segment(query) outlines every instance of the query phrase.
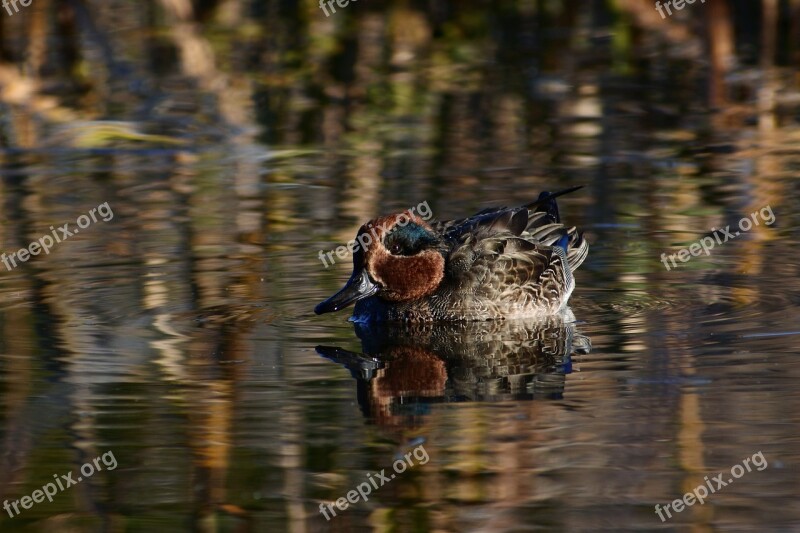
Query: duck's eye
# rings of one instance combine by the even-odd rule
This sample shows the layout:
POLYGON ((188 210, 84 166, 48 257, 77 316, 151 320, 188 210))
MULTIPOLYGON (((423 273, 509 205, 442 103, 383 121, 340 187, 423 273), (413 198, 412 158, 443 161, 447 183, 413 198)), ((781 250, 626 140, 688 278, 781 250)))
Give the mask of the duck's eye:
POLYGON ((391 234, 385 242, 386 249, 393 255, 398 256, 412 255, 414 252, 411 247, 401 235, 397 234, 391 234))
POLYGON ((393 234, 385 243, 388 250, 392 255, 399 256, 413 255, 414 251, 407 241, 400 234, 393 234))
POLYGON ((418 254, 433 245, 435 241, 431 235, 423 228, 413 223, 406 226, 399 226, 393 229, 384 239, 384 245, 389 252, 395 256, 410 256, 418 254))

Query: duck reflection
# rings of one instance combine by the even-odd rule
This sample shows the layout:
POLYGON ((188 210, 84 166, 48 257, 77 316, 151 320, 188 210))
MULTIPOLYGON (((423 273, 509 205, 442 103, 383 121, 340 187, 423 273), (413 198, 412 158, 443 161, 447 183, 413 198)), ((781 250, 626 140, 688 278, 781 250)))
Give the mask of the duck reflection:
POLYGON ((358 384, 358 400, 365 417, 380 424, 403 425, 428 412, 430 404, 438 402, 524 400, 539 398, 560 398, 564 395, 565 376, 571 372, 571 354, 588 353, 591 348, 590 339, 576 331, 574 317, 552 317, 544 321, 493 321, 450 323, 355 324, 355 330, 362 343, 362 354, 336 347, 318 346, 317 353, 348 368, 358 384))

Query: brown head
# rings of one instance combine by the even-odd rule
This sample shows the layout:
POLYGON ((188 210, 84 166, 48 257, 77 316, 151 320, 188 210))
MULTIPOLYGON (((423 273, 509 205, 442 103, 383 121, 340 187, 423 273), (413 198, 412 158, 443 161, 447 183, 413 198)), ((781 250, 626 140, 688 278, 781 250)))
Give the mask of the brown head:
POLYGON ((400 302, 411 301, 430 295, 436 290, 443 278, 445 264, 442 239, 425 221, 410 212, 402 213, 374 219, 361 227, 356 237, 357 247, 353 257, 354 267, 351 277, 343 289, 314 309, 317 314, 340 310, 357 301, 374 295, 389 302, 400 302))

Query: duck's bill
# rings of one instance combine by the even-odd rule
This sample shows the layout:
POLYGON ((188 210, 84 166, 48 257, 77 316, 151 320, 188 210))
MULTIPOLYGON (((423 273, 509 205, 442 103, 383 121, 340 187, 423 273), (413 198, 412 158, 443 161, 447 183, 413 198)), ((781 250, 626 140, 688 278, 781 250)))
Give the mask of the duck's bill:
POLYGON ((317 315, 321 314, 338 311, 358 301, 371 296, 377 293, 379 289, 378 285, 372 282, 365 270, 361 269, 353 274, 343 289, 328 299, 317 305, 314 310, 317 315))

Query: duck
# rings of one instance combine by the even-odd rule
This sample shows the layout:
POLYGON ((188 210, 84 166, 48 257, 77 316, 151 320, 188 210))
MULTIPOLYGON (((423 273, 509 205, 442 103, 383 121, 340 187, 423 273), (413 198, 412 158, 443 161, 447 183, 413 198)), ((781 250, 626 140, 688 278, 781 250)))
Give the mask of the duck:
POLYGON ((554 192, 541 192, 537 200, 521 206, 488 208, 466 218, 445 221, 425 220, 412 210, 373 219, 360 227, 355 240, 364 245, 354 248, 352 274, 342 289, 316 306, 314 310, 317 315, 339 311, 355 304, 351 321, 358 323, 383 322, 480 321, 546 317, 563 314, 575 286, 574 272, 588 256, 588 243, 580 231, 561 223, 556 198, 582 188, 578 186, 554 192))

